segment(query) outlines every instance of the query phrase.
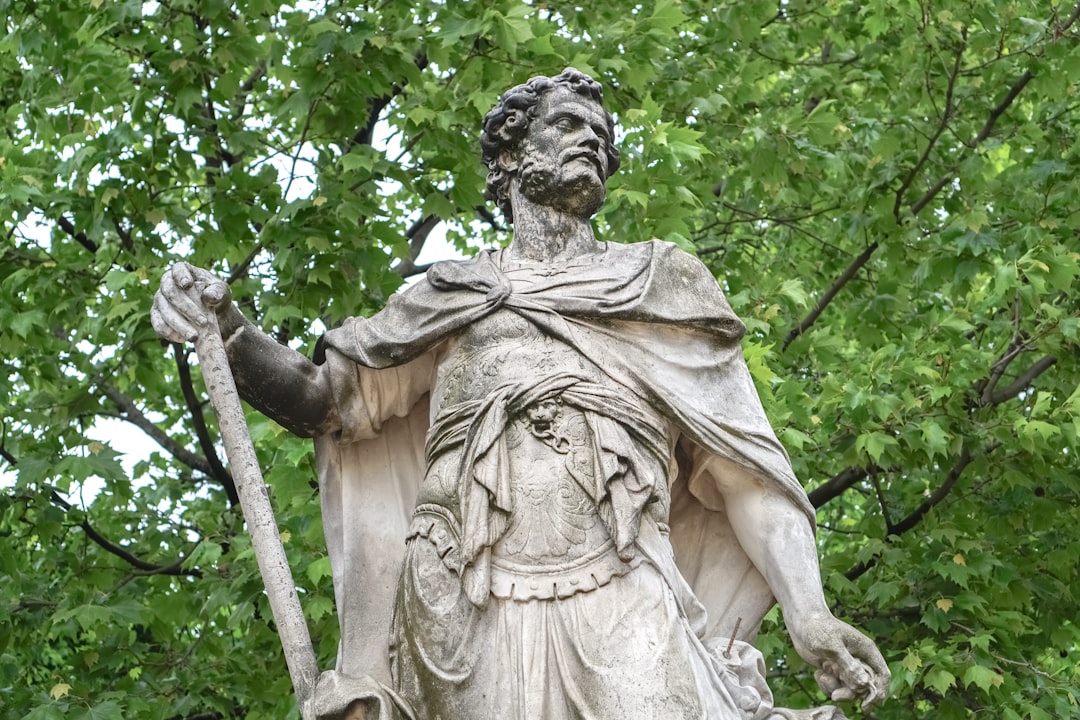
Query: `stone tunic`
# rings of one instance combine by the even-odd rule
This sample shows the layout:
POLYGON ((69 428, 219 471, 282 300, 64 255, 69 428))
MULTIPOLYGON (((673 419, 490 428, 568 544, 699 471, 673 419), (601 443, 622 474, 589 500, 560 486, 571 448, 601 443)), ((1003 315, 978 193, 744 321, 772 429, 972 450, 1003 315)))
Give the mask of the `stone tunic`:
MULTIPOLYGON (((469 326, 440 350, 431 396, 433 421, 426 450, 428 464, 410 530, 394 619, 391 658, 396 689, 411 702, 419 719, 532 718, 551 720, 578 718, 744 718, 718 675, 717 664, 696 639, 666 581, 637 546, 640 523, 656 539, 666 532, 669 475, 673 472, 671 432, 665 421, 574 349, 546 335, 517 314, 501 310, 469 326), (494 427, 492 438, 483 438, 485 424, 494 427)), ((513 284, 530 282, 529 268, 508 269, 513 284)))

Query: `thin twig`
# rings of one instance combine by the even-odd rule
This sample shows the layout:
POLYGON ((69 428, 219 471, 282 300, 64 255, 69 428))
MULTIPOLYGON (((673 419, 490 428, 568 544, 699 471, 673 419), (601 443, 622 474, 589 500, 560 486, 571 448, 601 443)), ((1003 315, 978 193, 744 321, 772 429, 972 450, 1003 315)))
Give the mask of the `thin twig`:
POLYGON ((888 507, 880 482, 878 478, 878 474, 876 468, 869 473, 869 477, 872 485, 875 490, 882 513, 883 518, 886 526, 887 534, 893 534, 894 527, 888 507))
MULTIPOLYGON (((967 157, 970 151, 988 138, 998 120, 1032 78, 1032 71, 1026 71, 1011 87, 1003 101, 993 108, 983 128, 970 144, 968 153, 964 153, 950 169, 915 203, 911 207, 911 215, 916 216, 948 185, 953 181, 956 169, 967 157)), ((812 326, 838 292, 868 260, 879 244, 875 241, 852 264, 837 280, 811 313, 788 334, 783 345, 784 350, 796 338, 812 326)), ((897 192, 897 201, 901 200, 903 195, 914 178, 914 174, 910 173, 897 192)), ((900 219, 899 204, 894 206, 894 214, 900 219)), ((929 149, 940 132, 931 138, 929 149)), ((915 168, 919 167, 924 161, 921 157, 915 168)), ((955 78, 950 75, 950 88, 955 78)), ((939 131, 943 130, 944 121, 939 126, 939 131)), ((943 112, 943 120, 947 115, 943 112)))
POLYGON ((174 457, 184 464, 209 476, 214 476, 214 471, 206 459, 191 451, 173 439, 145 416, 132 399, 120 392, 117 388, 104 383, 100 385, 103 392, 117 407, 120 411, 120 417, 138 427, 174 457))
POLYGON ((917 162, 912 167, 901 183, 895 194, 893 214, 898 223, 901 218, 901 208, 904 196, 929 158, 938 140, 946 129, 954 111, 953 98, 962 58, 966 47, 966 43, 957 51, 952 70, 947 76, 946 97, 939 122, 917 162))
POLYGON ((193 421, 200 447, 207 460, 212 471, 209 475, 223 485, 229 500, 230 506, 234 507, 240 502, 233 478, 224 467, 220 460, 206 424, 201 404, 194 390, 190 369, 185 350, 179 345, 173 344, 174 354, 181 382, 182 391, 193 421))
MULTIPOLYGON (((125 561, 143 574, 200 577, 203 573, 197 569, 183 569, 183 559, 166 566, 157 565, 140 559, 122 547, 111 542, 93 528, 85 517, 79 524, 87 536, 96 544, 111 554, 125 561)), ((72 505, 54 491, 50 495, 51 502, 67 512, 72 509, 72 505)))
POLYGON ((786 336, 781 349, 786 350, 791 343, 813 325, 833 299, 868 261, 879 245, 876 241, 868 246, 845 270, 822 297, 811 312, 795 327, 786 336))

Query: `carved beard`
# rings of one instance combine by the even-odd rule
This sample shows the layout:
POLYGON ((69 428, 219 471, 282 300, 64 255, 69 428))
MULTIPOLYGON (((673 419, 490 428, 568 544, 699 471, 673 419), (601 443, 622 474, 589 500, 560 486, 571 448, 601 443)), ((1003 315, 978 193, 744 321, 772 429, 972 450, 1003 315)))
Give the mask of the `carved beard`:
POLYGON ((576 175, 569 178, 562 178, 562 165, 553 160, 549 154, 531 153, 524 157, 519 168, 520 186, 522 194, 532 202, 564 211, 578 213, 589 216, 595 213, 603 203, 606 193, 603 181, 589 173, 576 175))
POLYGON ((530 154, 522 160, 520 168, 521 190, 530 200, 546 205, 551 205, 557 196, 558 190, 555 186, 558 166, 547 157, 530 154))

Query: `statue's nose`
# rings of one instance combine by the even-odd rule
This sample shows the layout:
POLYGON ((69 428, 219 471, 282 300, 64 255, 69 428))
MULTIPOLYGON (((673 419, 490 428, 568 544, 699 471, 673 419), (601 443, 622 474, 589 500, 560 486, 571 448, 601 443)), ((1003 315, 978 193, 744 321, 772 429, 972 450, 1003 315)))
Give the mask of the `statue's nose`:
POLYGON ((583 129, 582 132, 583 137, 581 141, 583 145, 595 151, 599 149, 600 145, 600 138, 592 128, 586 125, 583 129))

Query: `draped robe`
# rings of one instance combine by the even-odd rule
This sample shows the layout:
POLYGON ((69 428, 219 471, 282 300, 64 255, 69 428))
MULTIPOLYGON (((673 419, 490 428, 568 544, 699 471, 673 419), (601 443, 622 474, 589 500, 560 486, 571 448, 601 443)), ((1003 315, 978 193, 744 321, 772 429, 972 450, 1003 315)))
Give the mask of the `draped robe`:
MULTIPOLYGON (((655 241, 633 245, 601 244, 602 252, 520 287, 501 268, 505 251, 486 251, 470 261, 438 263, 421 282, 391 298, 384 310, 370 318, 354 318, 326 335, 315 360, 327 362, 342 422, 341 432, 316 439, 324 520, 343 636, 337 669, 342 676, 370 678, 383 687, 392 685, 387 646, 406 536, 427 462, 423 448, 433 419, 425 397, 438 348, 469 326, 498 312, 510 311, 590 359, 612 381, 677 427, 679 470, 670 487, 670 541, 675 563, 647 551, 677 598, 687 622, 701 642, 714 645, 730 636, 741 618, 739 640, 752 638, 773 600, 769 588, 730 529, 720 488, 722 483, 755 483, 801 510, 813 528, 812 509, 766 419, 738 345, 744 330, 711 274, 700 262, 668 243, 655 241)), ((483 566, 484 543, 475 541, 462 580, 479 603, 490 581, 467 571, 483 566)), ((393 692, 374 700, 390 718, 393 692)))

